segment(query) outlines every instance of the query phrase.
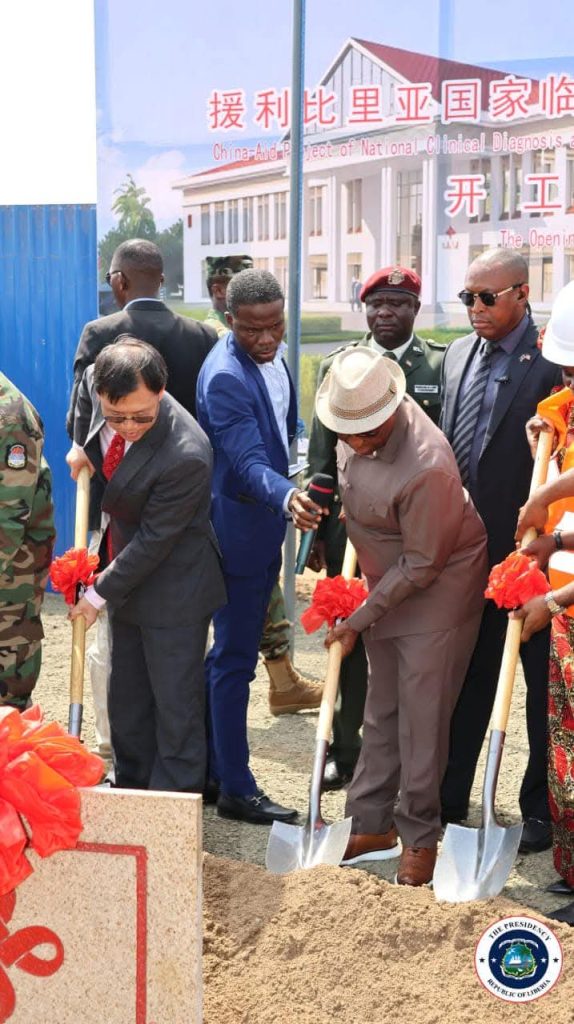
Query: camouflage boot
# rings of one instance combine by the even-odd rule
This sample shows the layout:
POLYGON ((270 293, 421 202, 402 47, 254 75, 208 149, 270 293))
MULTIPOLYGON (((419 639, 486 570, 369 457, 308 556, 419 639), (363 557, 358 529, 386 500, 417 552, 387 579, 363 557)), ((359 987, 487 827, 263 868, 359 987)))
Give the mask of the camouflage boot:
POLYGON ((264 658, 264 663, 270 678, 269 701, 270 713, 276 716, 283 714, 293 714, 301 710, 317 709, 320 705, 322 693, 322 684, 304 677, 293 666, 287 654, 274 659, 264 658))

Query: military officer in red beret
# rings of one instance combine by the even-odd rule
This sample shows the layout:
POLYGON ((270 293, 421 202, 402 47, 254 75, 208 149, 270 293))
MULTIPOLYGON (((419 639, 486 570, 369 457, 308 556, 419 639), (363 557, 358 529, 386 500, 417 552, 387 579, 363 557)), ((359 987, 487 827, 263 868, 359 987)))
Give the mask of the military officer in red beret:
MULTIPOLYGON (((445 346, 433 341, 420 338, 414 333, 414 323, 420 307, 421 280, 414 270, 396 265, 378 270, 370 276, 361 289, 360 299, 365 305, 368 331, 364 337, 331 353, 320 365, 317 384, 318 389, 338 352, 364 344, 379 353, 398 362, 405 375, 407 392, 438 425, 441 410, 440 375, 445 346)), ((340 705, 334 716, 333 736, 325 771, 324 788, 339 789, 350 781, 359 755, 361 743, 359 731, 362 725, 367 683, 367 664, 363 644, 360 638, 352 653, 343 663, 340 679, 340 705)), ((336 493, 334 510, 322 525, 319 538, 315 545, 309 566, 317 571, 325 567, 329 576, 340 574, 346 540, 345 525, 339 518, 340 498, 336 493)), ((314 415, 309 448, 310 473, 324 472, 336 477, 336 452, 337 436, 314 415)))

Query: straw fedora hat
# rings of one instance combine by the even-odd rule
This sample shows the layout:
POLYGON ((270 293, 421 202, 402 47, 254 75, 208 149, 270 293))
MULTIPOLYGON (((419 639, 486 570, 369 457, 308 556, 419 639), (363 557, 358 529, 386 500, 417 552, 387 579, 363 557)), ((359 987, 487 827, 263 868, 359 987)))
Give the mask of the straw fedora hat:
POLYGON ((315 407, 318 418, 329 429, 340 434, 358 434, 377 428, 395 412, 404 397, 406 389, 406 378, 398 363, 383 356, 367 346, 357 346, 343 351, 335 356, 330 371, 323 380, 316 397, 315 407))

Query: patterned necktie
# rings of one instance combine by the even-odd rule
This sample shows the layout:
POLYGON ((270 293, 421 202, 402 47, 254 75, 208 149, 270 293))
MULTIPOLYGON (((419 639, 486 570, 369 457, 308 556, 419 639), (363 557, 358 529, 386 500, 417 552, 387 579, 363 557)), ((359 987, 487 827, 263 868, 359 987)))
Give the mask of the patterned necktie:
POLYGON ((109 481, 117 469, 125 453, 125 439, 117 433, 114 434, 103 459, 102 472, 106 479, 109 481))
POLYGON ((491 342, 487 341, 482 350, 479 363, 469 389, 463 400, 463 404, 459 407, 451 443, 459 469, 463 485, 468 485, 470 455, 481 408, 485 393, 491 367, 492 355, 496 346, 491 342))
MULTIPOLYGON (((102 471, 105 478, 109 481, 116 471, 125 453, 125 439, 116 432, 113 436, 103 459, 102 471)), ((112 542, 111 523, 109 523, 105 533, 105 543, 109 562, 113 561, 114 555, 112 542)))

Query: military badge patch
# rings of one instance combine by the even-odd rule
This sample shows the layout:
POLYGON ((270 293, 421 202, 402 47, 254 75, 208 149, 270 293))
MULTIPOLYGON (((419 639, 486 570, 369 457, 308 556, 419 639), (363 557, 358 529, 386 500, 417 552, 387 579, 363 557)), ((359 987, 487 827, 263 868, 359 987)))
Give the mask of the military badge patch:
POLYGON ((27 453, 25 445, 19 444, 14 444, 9 446, 8 446, 6 454, 6 464, 10 469, 21 470, 25 468, 27 464, 27 453))
POLYGON ((389 274, 388 279, 388 285, 397 285, 402 284, 405 279, 405 275, 400 268, 396 268, 389 274))

